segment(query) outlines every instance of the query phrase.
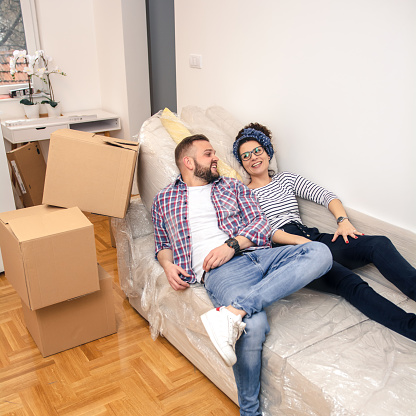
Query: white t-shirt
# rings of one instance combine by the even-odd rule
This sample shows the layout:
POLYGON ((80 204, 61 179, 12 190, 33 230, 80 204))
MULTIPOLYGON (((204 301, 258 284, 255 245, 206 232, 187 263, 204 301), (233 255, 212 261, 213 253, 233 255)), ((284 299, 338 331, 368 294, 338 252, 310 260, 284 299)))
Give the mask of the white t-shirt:
POLYGON ((228 239, 228 235, 219 228, 215 209, 211 200, 211 192, 212 184, 202 186, 188 187, 188 198, 189 220, 192 242, 192 267, 197 277, 199 283, 203 273, 202 265, 205 258, 211 250, 221 245, 228 239))

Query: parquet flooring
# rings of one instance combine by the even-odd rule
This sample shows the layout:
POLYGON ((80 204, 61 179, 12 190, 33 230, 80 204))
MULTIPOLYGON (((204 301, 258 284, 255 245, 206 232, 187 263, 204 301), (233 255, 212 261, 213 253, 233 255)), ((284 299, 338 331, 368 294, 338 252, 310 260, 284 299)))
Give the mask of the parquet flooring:
POLYGON ((147 322, 131 307, 120 288, 117 273, 116 250, 111 245, 108 218, 87 213, 95 228, 98 263, 112 276, 118 333, 51 356, 43 358, 25 327, 20 299, 5 277, 4 273, 0 274, 0 416, 13 416, 85 415, 94 416, 115 415, 160 416, 185 416, 189 415, 212 416, 235 416, 239 414, 238 407, 219 390, 165 339, 160 336, 155 342, 151 338, 147 322))

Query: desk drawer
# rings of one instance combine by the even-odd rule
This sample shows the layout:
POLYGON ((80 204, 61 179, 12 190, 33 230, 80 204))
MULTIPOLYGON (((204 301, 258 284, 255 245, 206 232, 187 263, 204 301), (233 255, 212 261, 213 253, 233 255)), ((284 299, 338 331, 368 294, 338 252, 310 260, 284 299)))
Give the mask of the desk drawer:
POLYGON ((6 137, 13 143, 18 143, 32 141, 50 139, 50 134, 59 129, 69 128, 67 123, 57 125, 49 126, 44 126, 40 125, 36 126, 32 126, 29 128, 18 128, 10 129, 12 138, 6 137))

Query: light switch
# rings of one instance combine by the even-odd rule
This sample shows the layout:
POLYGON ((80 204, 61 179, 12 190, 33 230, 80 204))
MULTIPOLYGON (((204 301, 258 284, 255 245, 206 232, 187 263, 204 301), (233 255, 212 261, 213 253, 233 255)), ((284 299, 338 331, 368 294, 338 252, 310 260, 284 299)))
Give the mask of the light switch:
POLYGON ((202 68, 202 55, 190 54, 189 60, 189 64, 191 68, 195 68, 200 69, 202 68))

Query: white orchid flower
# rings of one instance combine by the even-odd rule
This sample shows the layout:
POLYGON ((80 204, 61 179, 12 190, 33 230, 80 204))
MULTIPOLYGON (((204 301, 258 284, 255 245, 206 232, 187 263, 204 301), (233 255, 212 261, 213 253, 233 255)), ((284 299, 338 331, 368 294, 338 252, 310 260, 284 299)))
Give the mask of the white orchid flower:
POLYGON ((34 75, 34 68, 29 66, 27 68, 26 66, 23 70, 23 72, 27 73, 30 76, 34 75))
POLYGON ((34 55, 27 55, 27 58, 29 67, 33 68, 38 58, 34 55))
POLYGON ((14 58, 16 59, 21 58, 26 56, 26 50, 15 50, 13 53, 14 58))
POLYGON ((45 75, 46 69, 45 67, 41 68, 38 68, 37 71, 37 75, 41 77, 43 77, 45 75))

